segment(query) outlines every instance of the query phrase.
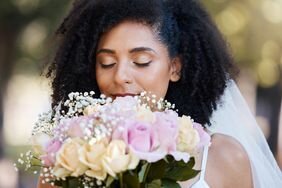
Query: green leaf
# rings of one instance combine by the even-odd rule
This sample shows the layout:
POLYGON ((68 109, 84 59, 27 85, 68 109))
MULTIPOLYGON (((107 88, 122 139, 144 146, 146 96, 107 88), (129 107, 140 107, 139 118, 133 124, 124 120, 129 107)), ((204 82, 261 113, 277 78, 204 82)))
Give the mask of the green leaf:
POLYGON ((59 186, 63 188, 76 188, 83 187, 79 181, 78 178, 72 177, 67 177, 69 178, 65 178, 67 179, 63 181, 64 180, 61 180, 57 181, 57 180, 54 182, 56 186, 59 186))
POLYGON ((189 161, 188 162, 188 163, 183 162, 185 161, 179 161, 182 162, 183 167, 184 166, 187 166, 191 168, 193 168, 195 164, 195 158, 193 157, 191 157, 189 161))
POLYGON ((54 183, 55 187, 56 186, 62 187, 62 181, 58 180, 55 180, 54 183))
POLYGON ((163 179, 162 182, 162 188, 181 188, 181 186, 176 182, 171 180, 165 179, 163 179))
POLYGON ((110 187, 112 183, 113 183, 115 179, 111 176, 108 176, 106 182, 106 187, 110 187))
POLYGON ((193 168, 195 164, 195 159, 191 157, 188 163, 186 163, 183 161, 171 161, 168 166, 165 173, 164 178, 176 181, 185 181, 193 178, 201 171, 195 170, 193 168))
POLYGON ((31 162, 30 160, 31 165, 37 167, 35 166, 41 167, 39 166, 43 166, 41 162, 42 161, 38 159, 40 158, 36 156, 36 157, 31 158, 31 162))
POLYGON ((158 161, 154 163, 152 163, 147 176, 146 182, 150 182, 154 180, 161 179, 163 178, 166 171, 166 169, 168 165, 165 160, 162 160, 158 161))
POLYGON ((162 183, 160 179, 156 180, 155 180, 150 183, 149 183, 144 187, 149 188, 160 188, 161 187, 161 183, 162 183))
POLYGON ((137 174, 133 174, 133 176, 131 173, 127 172, 123 174, 123 182, 125 186, 125 187, 130 188, 134 187, 135 188, 140 188, 140 184, 139 181, 137 174))
POLYGON ((167 163, 169 163, 168 156, 165 156, 163 160, 167 163))
POLYGON ((138 178, 140 183, 143 182, 144 182, 147 168, 148 168, 149 164, 150 163, 145 163, 141 168, 140 172, 138 174, 138 178))
POLYGON ((68 181, 62 181, 62 188, 68 188, 68 181))
POLYGON ((68 188, 75 188, 82 187, 80 183, 77 178, 72 178, 74 179, 69 179, 68 182, 68 188))

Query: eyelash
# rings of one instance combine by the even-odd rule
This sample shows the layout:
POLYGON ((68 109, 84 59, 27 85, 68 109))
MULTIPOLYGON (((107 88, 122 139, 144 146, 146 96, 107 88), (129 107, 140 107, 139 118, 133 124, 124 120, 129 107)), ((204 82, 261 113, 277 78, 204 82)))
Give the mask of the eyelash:
POLYGON ((141 67, 145 67, 149 66, 152 61, 150 61, 146 63, 139 63, 133 62, 136 66, 141 67))
MULTIPOLYGON (((150 61, 146 63, 141 63, 133 62, 135 65, 141 68, 144 67, 148 67, 152 61, 150 61)), ((107 69, 112 67, 116 64, 115 63, 109 64, 107 65, 100 63, 101 67, 105 69, 107 69)))
POLYGON ((113 67, 115 64, 116 63, 106 65, 101 63, 100 62, 101 67, 105 69, 113 67))

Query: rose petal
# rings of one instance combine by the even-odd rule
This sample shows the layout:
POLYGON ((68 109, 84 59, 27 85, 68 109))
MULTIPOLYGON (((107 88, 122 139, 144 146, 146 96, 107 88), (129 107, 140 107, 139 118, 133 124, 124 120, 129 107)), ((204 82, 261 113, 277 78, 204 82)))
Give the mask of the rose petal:
POLYGON ((182 160, 186 163, 189 161, 190 157, 190 155, 188 153, 184 152, 175 151, 170 153, 176 161, 178 161, 182 160))
POLYGON ((150 163, 156 162, 160 160, 166 156, 167 152, 165 151, 161 151, 145 152, 141 152, 136 150, 132 147, 130 147, 130 148, 134 154, 140 158, 141 160, 145 160, 150 163))

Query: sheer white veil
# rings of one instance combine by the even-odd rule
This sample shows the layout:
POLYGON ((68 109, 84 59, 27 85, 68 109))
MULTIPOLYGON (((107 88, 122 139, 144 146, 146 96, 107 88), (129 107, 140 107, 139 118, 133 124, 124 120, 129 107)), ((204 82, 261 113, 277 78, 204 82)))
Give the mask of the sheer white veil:
POLYGON ((229 81, 221 100, 217 110, 213 112, 211 119, 211 126, 205 126, 211 133, 219 133, 231 136, 241 143, 241 144, 245 149, 248 155, 251 164, 254 187, 257 188, 282 188, 282 175, 281 171, 278 166, 273 155, 270 150, 265 138, 256 121, 253 115, 249 109, 235 82, 233 80, 229 81))

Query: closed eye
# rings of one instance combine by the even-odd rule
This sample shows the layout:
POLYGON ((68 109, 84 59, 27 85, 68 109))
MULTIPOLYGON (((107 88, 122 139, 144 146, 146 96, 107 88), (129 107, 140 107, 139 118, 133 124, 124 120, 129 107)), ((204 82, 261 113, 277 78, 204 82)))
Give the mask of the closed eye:
POLYGON ((133 62, 136 66, 141 67, 145 67, 149 66, 152 61, 148 61, 150 62, 144 63, 133 62))
POLYGON ((113 67, 115 64, 116 63, 107 64, 99 63, 102 69, 103 68, 105 69, 113 67))

